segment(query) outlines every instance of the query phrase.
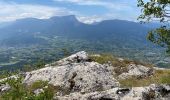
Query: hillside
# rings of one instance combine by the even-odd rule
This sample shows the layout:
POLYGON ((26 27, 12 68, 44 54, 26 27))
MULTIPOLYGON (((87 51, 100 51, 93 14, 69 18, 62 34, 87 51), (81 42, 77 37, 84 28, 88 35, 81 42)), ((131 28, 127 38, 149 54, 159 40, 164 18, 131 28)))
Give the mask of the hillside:
POLYGON ((1 84, 0 89, 1 90, 0 94, 0 98, 2 99, 6 98, 26 100, 65 100, 128 100, 126 99, 135 100, 168 100, 170 97, 170 70, 166 69, 160 69, 148 64, 141 63, 127 60, 120 58, 114 58, 113 56, 93 54, 94 55, 90 55, 83 51, 77 53, 65 58, 47 65, 41 67, 46 67, 39 69, 14 75, 5 79, 0 80, 1 84))
POLYGON ((169 62, 169 57, 163 52, 165 52, 164 48, 158 47, 155 46, 146 40, 146 35, 150 28, 135 22, 133 22, 122 20, 106 20, 98 23, 92 24, 85 24, 77 20, 73 14, 69 16, 58 16, 47 19, 40 19, 32 18, 20 19, 13 22, 9 23, 0 29, 0 63, 1 69, 12 69, 16 70, 26 64, 33 64, 39 60, 43 61, 47 63, 52 62, 61 58, 65 55, 63 50, 66 50, 71 53, 74 53, 78 51, 85 50, 94 53, 109 53, 116 56, 144 62, 153 63, 161 67, 168 67, 170 63, 169 62))
MULTIPOLYGON (((38 43, 41 44, 41 41, 37 42, 38 41, 28 41, 26 40, 30 40, 31 35, 33 39, 40 36, 54 37, 57 36, 71 38, 78 38, 92 40, 96 41, 96 40, 100 39, 104 40, 105 39, 114 39, 114 41, 124 42, 128 40, 133 40, 138 44, 144 44, 146 41, 145 37, 147 32, 149 29, 145 27, 144 26, 134 22, 125 21, 121 20, 109 20, 103 21, 99 23, 90 25, 89 24, 85 24, 78 21, 75 16, 71 15, 69 16, 57 17, 53 17, 49 19, 44 19, 46 20, 41 19, 29 18, 17 20, 11 24, 5 27, 0 29, 0 31, 2 40, 1 44, 12 45, 17 45, 20 43, 26 44, 30 42, 34 43, 38 43), (24 43, 21 39, 21 38, 26 41, 24 43)), ((127 42, 131 43, 134 41, 129 41, 127 42)))

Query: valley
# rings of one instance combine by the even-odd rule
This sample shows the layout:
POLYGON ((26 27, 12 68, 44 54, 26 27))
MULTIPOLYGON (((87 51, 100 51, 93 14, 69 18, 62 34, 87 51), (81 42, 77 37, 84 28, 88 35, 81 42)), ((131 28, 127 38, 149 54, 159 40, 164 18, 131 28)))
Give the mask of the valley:
POLYGON ((0 68, 1 69, 10 69, 15 70, 21 68, 25 65, 30 65, 34 64, 39 61, 42 61, 46 63, 50 63, 54 61, 58 60, 68 55, 68 54, 72 54, 76 52, 84 50, 90 53, 105 53, 113 55, 119 57, 138 61, 142 62, 155 64, 159 67, 169 68, 170 63, 168 55, 165 53, 165 49, 154 45, 150 43, 150 42, 146 40, 146 35, 150 28, 141 24, 133 22, 121 20, 108 20, 95 24, 85 24, 78 21, 75 16, 71 15, 69 16, 57 17, 53 17, 49 19, 44 19, 42 20, 33 18, 29 18, 17 20, 6 26, 0 29, 0 66, 4 66, 0 68))

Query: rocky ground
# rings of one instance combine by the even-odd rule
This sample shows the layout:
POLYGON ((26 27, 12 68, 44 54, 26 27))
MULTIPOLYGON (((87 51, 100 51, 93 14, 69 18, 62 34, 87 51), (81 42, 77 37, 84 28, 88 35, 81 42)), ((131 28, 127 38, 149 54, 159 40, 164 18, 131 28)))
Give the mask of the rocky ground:
MULTIPOLYGON (((153 75, 154 73, 157 69, 153 67, 148 67, 143 65, 131 64, 127 65, 126 69, 127 70, 123 72, 116 75, 115 71, 115 67, 108 63, 104 64, 99 64, 98 62, 94 62, 89 56, 86 52, 82 51, 61 60, 48 65, 44 68, 25 73, 24 74, 25 77, 23 81, 24 84, 30 85, 35 82, 39 80, 46 81, 50 84, 52 84, 57 90, 56 94, 55 92, 54 100, 170 100, 170 84, 163 84, 155 85, 157 84, 152 84, 148 86, 123 88, 119 82, 119 80, 123 79, 127 79, 130 77, 144 78, 153 75)), ((10 86, 7 84, 0 86, 0 89, 2 92, 10 89, 10 86)), ((44 91, 43 90, 43 89, 38 89, 34 91, 36 95, 44 91)), ((120 62, 124 60, 119 58, 120 62)))

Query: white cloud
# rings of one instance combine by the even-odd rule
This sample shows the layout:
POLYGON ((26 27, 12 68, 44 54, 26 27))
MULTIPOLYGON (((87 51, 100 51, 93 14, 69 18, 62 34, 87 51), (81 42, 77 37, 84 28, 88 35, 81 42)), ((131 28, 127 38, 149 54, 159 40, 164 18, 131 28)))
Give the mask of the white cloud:
POLYGON ((76 15, 79 21, 86 23, 91 23, 98 22, 103 20, 112 19, 118 19, 131 20, 135 20, 137 15, 135 12, 137 10, 132 7, 133 6, 126 4, 128 3, 123 0, 120 0, 124 2, 110 2, 102 0, 53 0, 55 1, 67 3, 72 3, 80 5, 89 5, 100 6, 108 8, 108 10, 106 14, 100 15, 95 15, 95 11, 94 14, 88 15, 85 14, 79 10, 76 11, 78 12, 72 11, 71 11, 68 9, 60 7, 56 7, 39 5, 22 4, 18 4, 10 2, 4 2, 0 1, 0 22, 13 21, 17 19, 32 17, 34 18, 45 19, 54 16, 74 15, 76 15), (134 13, 131 13, 132 12, 134 13))
MULTIPOLYGON (((100 22, 104 20, 109 20, 118 19, 114 16, 119 16, 117 15, 111 15, 107 14, 109 15, 97 16, 99 15, 87 16, 78 16, 77 19, 81 22, 88 24, 92 24, 98 22, 100 22)), ((122 18, 122 20, 126 20, 124 19, 122 18)), ((120 16, 119 19, 121 19, 120 16)))
MULTIPOLYGON (((83 22, 85 23, 89 23, 98 22, 102 20, 113 19, 120 19, 125 20, 136 21, 137 18, 139 14, 140 10, 141 9, 137 8, 136 3, 137 5, 136 1, 137 2, 136 0, 131 0, 130 2, 127 0, 53 0, 53 1, 65 3, 71 3, 76 5, 93 6, 98 6, 103 7, 108 9, 108 10, 105 14, 101 15, 95 15, 95 13, 94 11, 94 15, 91 15, 87 16, 80 12, 83 15, 79 15, 78 19, 83 22)), ((99 12, 98 10, 97 12, 99 12)))
POLYGON ((103 20, 104 20, 104 18, 100 16, 95 15, 93 16, 78 16, 77 19, 81 22, 88 24, 93 24, 91 23, 99 22, 103 20))
POLYGON ((48 18, 54 16, 59 16, 73 14, 74 12, 68 10, 68 9, 56 7, 51 7, 47 6, 37 5, 21 4, 12 3, 10 2, 11 3, 0 2, 0 22, 13 21, 17 19, 26 18, 30 17, 42 19, 48 18))
POLYGON ((132 8, 128 5, 126 4, 128 3, 122 2, 123 3, 119 2, 108 2, 104 0, 52 0, 55 1, 69 3, 73 3, 79 5, 87 5, 96 6, 100 6, 111 9, 118 10, 127 9, 132 8))

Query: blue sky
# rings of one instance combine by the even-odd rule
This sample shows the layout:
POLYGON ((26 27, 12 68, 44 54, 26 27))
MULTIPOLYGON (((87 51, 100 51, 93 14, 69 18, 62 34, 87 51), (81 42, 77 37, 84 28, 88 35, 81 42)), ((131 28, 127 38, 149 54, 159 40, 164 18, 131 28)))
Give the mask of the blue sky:
POLYGON ((12 21, 18 19, 24 18, 31 17, 42 19, 45 19, 54 16, 77 15, 75 16, 81 21, 85 23, 91 23, 97 21, 105 20, 110 19, 120 19, 127 20, 136 21, 137 17, 140 13, 140 9, 136 7, 137 1, 138 0, 0 0, 0 22, 12 21))

